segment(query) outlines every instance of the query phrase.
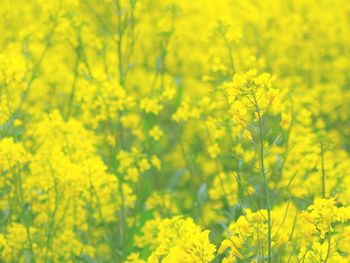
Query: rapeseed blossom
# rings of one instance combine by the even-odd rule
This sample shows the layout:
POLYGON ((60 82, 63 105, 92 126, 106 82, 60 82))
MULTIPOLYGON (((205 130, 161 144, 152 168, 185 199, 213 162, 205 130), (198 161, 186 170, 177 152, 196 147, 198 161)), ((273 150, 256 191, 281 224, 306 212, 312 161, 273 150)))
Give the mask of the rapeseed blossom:
POLYGON ((2 0, 0 4, 0 211, 0 262, 38 262, 215 263, 251 262, 258 263, 294 262, 315 263, 350 262, 350 88, 349 18, 350 4, 345 0, 260 0, 177 1, 139 0, 10 0, 2 0))

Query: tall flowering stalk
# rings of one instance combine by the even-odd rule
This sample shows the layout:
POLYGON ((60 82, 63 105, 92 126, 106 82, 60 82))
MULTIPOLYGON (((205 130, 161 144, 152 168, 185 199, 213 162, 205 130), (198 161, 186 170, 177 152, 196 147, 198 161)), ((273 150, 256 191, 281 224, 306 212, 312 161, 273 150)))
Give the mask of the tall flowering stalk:
POLYGON ((265 115, 277 113, 275 105, 279 105, 278 95, 278 91, 272 87, 273 77, 266 73, 258 74, 256 70, 251 70, 244 74, 236 74, 234 77, 232 82, 226 85, 231 114, 233 118, 234 124, 240 125, 245 131, 246 137, 253 138, 251 134, 256 122, 258 127, 256 136, 259 141, 259 165, 261 177, 263 183, 265 206, 267 213, 267 258, 270 263, 272 259, 272 235, 271 208, 268 177, 264 158, 265 154, 264 125, 264 121, 265 115))

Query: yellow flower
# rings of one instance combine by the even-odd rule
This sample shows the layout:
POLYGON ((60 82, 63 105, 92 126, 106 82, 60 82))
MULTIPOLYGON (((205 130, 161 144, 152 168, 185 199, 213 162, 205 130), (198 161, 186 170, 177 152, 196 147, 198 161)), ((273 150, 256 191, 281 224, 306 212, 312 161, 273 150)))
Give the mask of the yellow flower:
POLYGON ((157 156, 153 155, 151 159, 151 162, 154 167, 158 170, 162 169, 161 168, 161 162, 157 156))
POLYGON ((249 131, 245 129, 243 133, 243 138, 248 141, 251 141, 252 140, 252 136, 250 132, 249 131))
POLYGON ((143 158, 139 163, 140 171, 143 172, 149 170, 151 167, 148 160, 145 158, 143 158))
POLYGON ((127 173, 125 179, 129 180, 133 182, 137 182, 138 181, 139 173, 139 172, 136 167, 132 167, 127 169, 127 173))
POLYGON ((216 143, 212 144, 212 145, 208 147, 208 152, 210 157, 214 159, 217 158, 217 157, 220 153, 221 151, 219 145, 216 143))
POLYGON ((159 99, 147 98, 143 99, 142 98, 140 105, 141 109, 142 109, 147 113, 152 113, 156 115, 158 115, 163 108, 163 106, 160 102, 159 99))
POLYGON ((157 141, 162 137, 164 133, 163 132, 158 125, 155 125, 149 132, 149 134, 153 139, 157 141))
POLYGON ((292 116, 290 114, 283 112, 282 111, 281 118, 280 126, 285 129, 288 129, 290 125, 292 120, 292 116))

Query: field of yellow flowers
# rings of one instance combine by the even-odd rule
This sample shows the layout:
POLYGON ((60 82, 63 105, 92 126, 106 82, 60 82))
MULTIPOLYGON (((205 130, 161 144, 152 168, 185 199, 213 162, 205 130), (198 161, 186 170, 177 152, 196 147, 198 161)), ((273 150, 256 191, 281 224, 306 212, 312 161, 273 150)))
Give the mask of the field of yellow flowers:
POLYGON ((115 263, 245 263, 350 263, 350 2, 345 0, 4 0, 0 1, 0 263, 52 263, 56 262, 115 263))

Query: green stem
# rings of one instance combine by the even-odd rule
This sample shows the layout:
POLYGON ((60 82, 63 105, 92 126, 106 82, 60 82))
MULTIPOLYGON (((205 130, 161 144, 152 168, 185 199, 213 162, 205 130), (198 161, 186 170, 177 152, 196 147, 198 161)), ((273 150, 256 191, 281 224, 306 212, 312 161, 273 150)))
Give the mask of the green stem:
POLYGON ((321 145, 321 163, 322 179, 322 198, 325 198, 326 194, 325 183, 325 175, 324 158, 324 150, 322 142, 321 145))
POLYGON ((117 46, 118 63, 119 79, 119 83, 123 88, 124 86, 124 75, 123 56, 123 40, 125 28, 124 29, 124 24, 122 20, 121 8, 119 0, 115 1, 118 23, 117 30, 118 37, 117 46))
POLYGON ((74 74, 72 86, 69 99, 67 114, 65 120, 67 121, 69 118, 71 114, 72 108, 73 107, 74 99, 76 91, 76 85, 78 77, 78 68, 80 60, 80 56, 79 52, 81 51, 77 51, 77 53, 74 68, 74 74))
POLYGON ((268 180, 267 175, 265 171, 264 158, 264 141, 263 134, 262 119, 258 105, 256 100, 255 99, 256 105, 257 110, 259 127, 260 147, 260 162, 261 174, 264 180, 265 196, 266 202, 268 231, 268 262, 271 263, 272 252, 271 243, 271 208, 270 201, 268 184, 268 180))
POLYGON ((328 236, 327 240, 328 244, 326 257, 324 261, 324 263, 327 263, 330 253, 331 247, 331 238, 330 233, 331 235, 330 230, 330 225, 329 228, 328 236))
POLYGON ((33 243, 30 230, 30 224, 29 220, 30 220, 28 213, 30 212, 24 209, 25 204, 25 200, 22 182, 21 173, 21 168, 19 162, 18 165, 18 171, 17 173, 11 169, 11 164, 9 159, 8 157, 8 162, 10 169, 15 181, 15 186, 17 185, 18 189, 19 190, 15 191, 15 195, 18 195, 19 208, 23 209, 23 221, 26 231, 27 238, 29 246, 30 253, 31 255, 31 259, 30 261, 34 263, 36 262, 35 251, 34 253, 33 243))

